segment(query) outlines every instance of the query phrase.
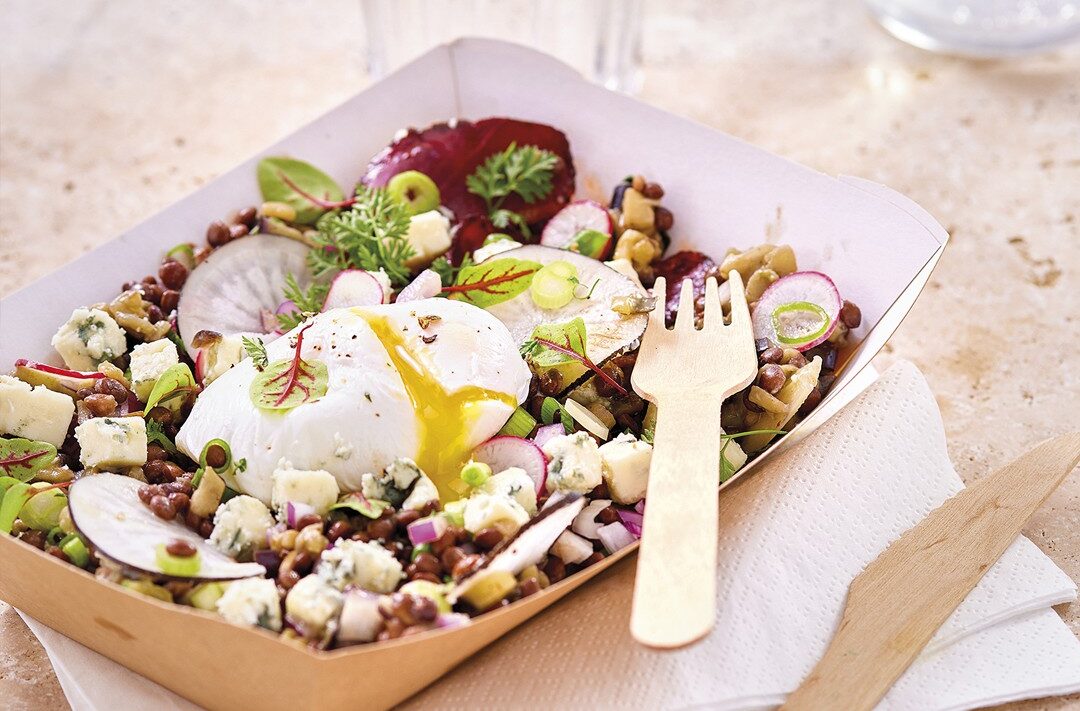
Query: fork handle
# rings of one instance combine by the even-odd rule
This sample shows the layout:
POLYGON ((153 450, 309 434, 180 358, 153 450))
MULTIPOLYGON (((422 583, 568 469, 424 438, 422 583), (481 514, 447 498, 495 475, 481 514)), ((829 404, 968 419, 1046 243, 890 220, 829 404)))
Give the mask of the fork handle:
POLYGON ((657 420, 654 432, 654 448, 647 490, 647 507, 638 559, 631 622, 631 633, 639 643, 658 648, 675 648, 691 643, 708 634, 715 621, 716 560, 718 541, 718 495, 721 433, 720 398, 696 395, 658 404, 657 420))

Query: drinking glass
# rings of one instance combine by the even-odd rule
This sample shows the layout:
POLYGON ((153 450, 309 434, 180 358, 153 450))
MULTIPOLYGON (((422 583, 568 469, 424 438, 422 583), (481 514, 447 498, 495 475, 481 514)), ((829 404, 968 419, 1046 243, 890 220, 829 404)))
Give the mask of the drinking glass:
POLYGON ((1080 0, 866 0, 866 4, 885 29, 900 39, 924 49, 978 57, 992 57, 1029 54, 1054 48, 1080 38, 1080 0))
POLYGON ((367 42, 366 55, 369 74, 377 79, 433 47, 463 36, 477 36, 501 39, 530 46, 556 56, 588 77, 613 90, 634 93, 640 85, 641 41, 641 0, 361 0, 367 42))

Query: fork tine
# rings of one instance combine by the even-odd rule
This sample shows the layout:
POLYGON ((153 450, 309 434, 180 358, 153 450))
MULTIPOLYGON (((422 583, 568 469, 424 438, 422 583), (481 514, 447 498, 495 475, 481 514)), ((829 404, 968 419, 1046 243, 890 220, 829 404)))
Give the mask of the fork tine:
POLYGON ((680 295, 674 328, 676 331, 683 330, 692 330, 694 326, 695 310, 694 306, 693 283, 691 279, 687 278, 682 281, 680 295))
POLYGON ((729 274, 729 278, 731 302, 730 310, 731 318, 730 325, 742 328, 748 327, 750 323, 750 317, 741 275, 736 270, 732 270, 729 274))
POLYGON ((652 288, 652 292, 656 299, 655 305, 649 316, 648 329, 666 329, 665 315, 666 317, 666 279, 663 277, 657 277, 652 288))
POLYGON ((715 277, 709 277, 706 282, 704 304, 703 329, 708 328, 713 328, 723 325, 723 314, 719 296, 719 290, 717 281, 715 277))

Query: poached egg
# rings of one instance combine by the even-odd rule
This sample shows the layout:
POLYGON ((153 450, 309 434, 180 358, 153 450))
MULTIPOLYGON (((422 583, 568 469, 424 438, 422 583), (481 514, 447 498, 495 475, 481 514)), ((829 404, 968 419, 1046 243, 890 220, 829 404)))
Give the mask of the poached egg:
MULTIPOLYGON (((531 374, 507 328, 491 314, 470 304, 446 299, 429 299, 396 304, 335 309, 313 317, 303 337, 301 358, 325 363, 329 375, 326 395, 286 411, 263 410, 254 405, 249 391, 259 371, 248 357, 210 384, 199 397, 175 441, 179 449, 196 461, 205 444, 216 437, 228 441, 235 461, 246 460, 246 470, 234 472, 236 488, 269 504, 273 472, 283 458, 296 469, 322 469, 334 475, 342 491, 358 491, 363 473, 380 471, 398 457, 411 457, 435 483, 444 501, 461 497, 458 474, 474 448, 498 432, 517 406, 527 398, 531 374)), ((297 329, 265 345, 270 363, 294 357, 297 329)))

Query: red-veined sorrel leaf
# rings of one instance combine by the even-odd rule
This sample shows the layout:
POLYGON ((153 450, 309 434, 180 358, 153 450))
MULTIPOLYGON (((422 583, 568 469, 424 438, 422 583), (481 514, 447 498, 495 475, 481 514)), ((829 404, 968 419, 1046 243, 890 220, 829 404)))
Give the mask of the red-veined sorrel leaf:
POLYGON ((261 160, 256 169, 257 180, 264 201, 280 202, 290 205, 297 213, 295 221, 304 224, 314 224, 323 213, 330 209, 327 205, 342 201, 344 197, 342 190, 330 176, 306 162, 286 157, 268 157, 261 160))
POLYGON ((534 274, 543 266, 534 261, 504 258, 464 268, 459 273, 455 284, 442 289, 442 293, 453 299, 464 301, 482 308, 486 308, 513 298, 525 291, 530 285, 534 274))
POLYGON ((572 361, 577 361, 593 372, 623 396, 628 392, 607 373, 594 363, 585 355, 586 335, 584 322, 580 317, 564 324, 554 324, 538 326, 534 331, 530 340, 525 342, 521 348, 521 355, 540 367, 550 367, 572 361))
POLYGON ((39 471, 55 459, 57 454, 56 447, 49 443, 20 438, 4 439, 0 438, 0 469, 4 475, 13 477, 21 482, 29 481, 39 471))
POLYGON ((144 410, 148 414, 155 406, 166 405, 171 409, 178 410, 184 399, 196 389, 197 385, 189 367, 182 362, 167 369, 157 380, 147 400, 144 410))
POLYGON ((271 362, 253 381, 250 390, 250 396, 254 405, 260 409, 271 410, 288 410, 303 404, 316 401, 327 393, 328 373, 325 363, 317 361, 306 361, 301 356, 304 332, 312 325, 308 324, 300 330, 296 337, 296 343, 293 358, 271 362))

